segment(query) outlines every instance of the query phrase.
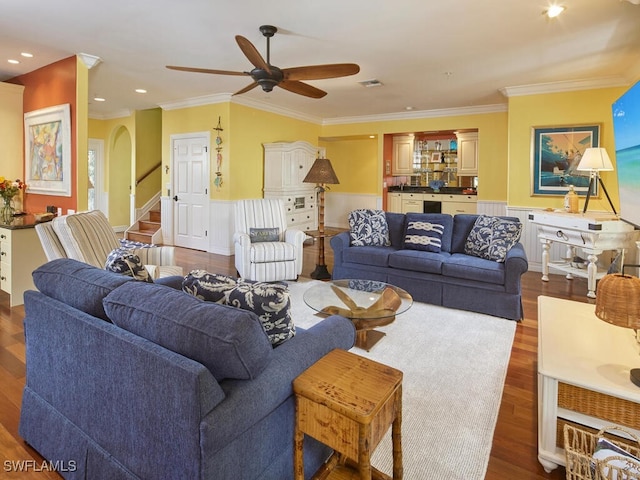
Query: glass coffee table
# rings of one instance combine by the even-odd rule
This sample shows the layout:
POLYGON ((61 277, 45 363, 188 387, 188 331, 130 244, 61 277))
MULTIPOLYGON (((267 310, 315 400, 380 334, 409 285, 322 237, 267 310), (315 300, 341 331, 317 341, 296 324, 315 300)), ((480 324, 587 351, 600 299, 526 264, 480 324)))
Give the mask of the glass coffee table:
POLYGON ((401 288, 379 281, 351 279, 344 279, 315 284, 306 290, 303 297, 306 304, 320 314, 329 315, 341 315, 351 320, 356 328, 356 347, 369 351, 386 333, 373 329, 392 323, 397 315, 405 312, 412 306, 413 300, 410 294, 401 288))

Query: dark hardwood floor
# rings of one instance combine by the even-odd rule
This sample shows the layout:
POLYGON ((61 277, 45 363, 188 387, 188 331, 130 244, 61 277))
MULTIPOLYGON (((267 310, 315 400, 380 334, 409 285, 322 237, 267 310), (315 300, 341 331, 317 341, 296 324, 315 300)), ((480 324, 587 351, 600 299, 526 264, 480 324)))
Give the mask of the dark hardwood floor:
MULTIPOLYGON (((562 479, 566 475, 562 467, 549 474, 545 473, 537 459, 537 296, 545 295, 585 302, 591 301, 586 297, 586 280, 580 279, 569 281, 560 275, 551 275, 548 283, 542 282, 538 272, 527 272, 522 280, 523 290, 524 320, 518 323, 510 360, 486 478, 492 480, 562 479)), ((24 316, 23 306, 9 308, 8 296, 0 291, 0 461, 0 478, 23 479, 51 479, 60 477, 50 472, 35 472, 33 468, 28 472, 9 472, 7 461, 34 461, 41 466, 42 459, 37 453, 22 441, 18 434, 19 410, 25 375, 25 354, 22 323, 24 316)), ((185 270, 200 269, 218 273, 235 274, 233 258, 185 249, 177 249, 177 261, 185 270)), ((305 246, 303 277, 308 277, 315 267, 317 252, 315 245, 305 246)), ((331 248, 326 248, 326 262, 330 270, 333 263, 331 248)))

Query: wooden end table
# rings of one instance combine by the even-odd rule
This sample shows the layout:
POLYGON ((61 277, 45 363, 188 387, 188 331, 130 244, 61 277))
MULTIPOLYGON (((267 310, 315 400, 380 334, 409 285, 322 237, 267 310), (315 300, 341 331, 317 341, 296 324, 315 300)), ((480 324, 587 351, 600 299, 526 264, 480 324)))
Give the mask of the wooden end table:
POLYGON ((334 453, 324 466, 314 475, 314 479, 341 479, 353 478, 354 470, 361 480, 381 479, 390 480, 401 480, 403 475, 401 439, 402 397, 402 372, 393 368, 337 348, 322 358, 294 380, 293 385, 296 401, 296 422, 294 436, 294 480, 304 480, 303 449, 303 439, 306 434, 334 449, 334 453), (370 459, 372 453, 390 427, 392 428, 393 462, 393 478, 371 466, 370 459))

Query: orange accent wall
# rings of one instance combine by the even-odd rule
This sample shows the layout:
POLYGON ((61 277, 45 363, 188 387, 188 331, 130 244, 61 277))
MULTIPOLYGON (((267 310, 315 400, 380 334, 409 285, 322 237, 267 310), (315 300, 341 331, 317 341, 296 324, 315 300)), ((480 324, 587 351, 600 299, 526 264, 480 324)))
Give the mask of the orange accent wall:
MULTIPOLYGON (((45 212, 48 205, 62 207, 64 214, 69 209, 77 209, 77 151, 76 92, 77 74, 76 57, 72 56, 29 73, 14 78, 6 82, 24 86, 23 101, 23 113, 29 112, 43 108, 70 103, 71 121, 71 173, 71 197, 34 194, 25 193, 25 209, 29 212, 45 212)), ((23 165, 23 178, 27 177, 23 165)))

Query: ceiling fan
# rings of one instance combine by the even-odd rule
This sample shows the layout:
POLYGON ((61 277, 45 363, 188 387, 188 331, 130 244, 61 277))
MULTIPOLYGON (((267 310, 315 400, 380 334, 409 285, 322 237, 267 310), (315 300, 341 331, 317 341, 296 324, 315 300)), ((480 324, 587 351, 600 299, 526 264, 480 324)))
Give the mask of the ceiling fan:
POLYGON ((263 91, 270 92, 277 86, 294 93, 313 98, 322 98, 328 93, 305 83, 300 80, 310 80, 334 78, 353 75, 359 72, 360 68, 357 64, 348 63, 315 65, 281 69, 270 64, 270 39, 277 31, 276 27, 269 25, 263 25, 259 29, 267 41, 267 57, 265 61, 253 44, 244 37, 237 35, 235 39, 243 53, 255 68, 248 72, 242 72, 175 66, 167 66, 168 69, 191 72, 240 76, 248 75, 253 79, 253 83, 235 93, 234 95, 245 93, 258 86, 262 87, 263 91))

